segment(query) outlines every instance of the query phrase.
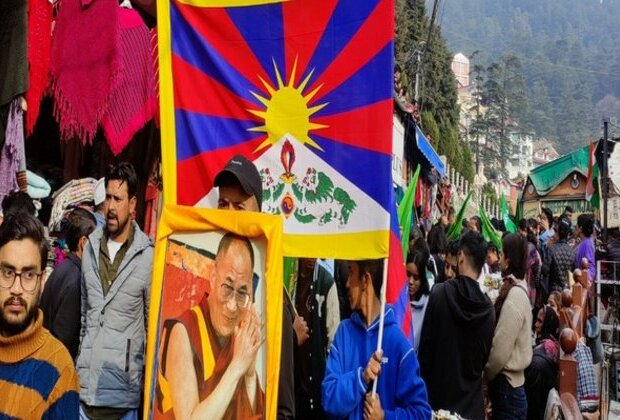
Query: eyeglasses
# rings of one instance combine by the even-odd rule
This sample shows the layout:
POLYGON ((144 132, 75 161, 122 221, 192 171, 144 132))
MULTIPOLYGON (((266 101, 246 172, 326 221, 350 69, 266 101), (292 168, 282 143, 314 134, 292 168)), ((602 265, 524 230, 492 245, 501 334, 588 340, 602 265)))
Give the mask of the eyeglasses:
POLYGON ((220 298, 228 302, 234 298, 238 307, 244 309, 247 307, 250 301, 250 297, 248 293, 243 292, 235 291, 235 289, 229 285, 223 282, 220 287, 220 298))
POLYGON ((22 289, 27 292, 33 292, 36 288, 39 280, 44 272, 26 271, 18 272, 10 268, 4 267, 0 267, 0 287, 7 289, 11 289, 13 287, 15 280, 19 277, 22 289))

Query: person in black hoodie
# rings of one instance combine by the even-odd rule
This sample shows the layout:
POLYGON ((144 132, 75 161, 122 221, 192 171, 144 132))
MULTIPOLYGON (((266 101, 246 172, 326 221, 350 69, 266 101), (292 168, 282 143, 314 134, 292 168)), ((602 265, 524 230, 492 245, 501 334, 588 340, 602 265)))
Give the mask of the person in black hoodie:
POLYGON ((495 325, 495 313, 491 301, 482 292, 476 280, 479 276, 486 259, 487 245, 480 234, 470 231, 461 237, 458 258, 458 274, 455 279, 436 285, 431 292, 422 329, 419 357, 421 374, 427 385, 429 402, 433 410, 445 409, 457 413, 466 419, 485 419, 482 389, 482 374, 491 349, 495 325))
POLYGON ((81 322, 80 306, 81 302, 81 263, 82 253, 89 236, 96 228, 96 220, 93 214, 83 208, 75 208, 66 219, 68 223, 66 235, 67 244, 70 252, 66 259, 54 269, 46 283, 41 298, 40 306, 44 314, 44 326, 57 338, 64 344, 74 360, 77 356, 79 346, 81 322))

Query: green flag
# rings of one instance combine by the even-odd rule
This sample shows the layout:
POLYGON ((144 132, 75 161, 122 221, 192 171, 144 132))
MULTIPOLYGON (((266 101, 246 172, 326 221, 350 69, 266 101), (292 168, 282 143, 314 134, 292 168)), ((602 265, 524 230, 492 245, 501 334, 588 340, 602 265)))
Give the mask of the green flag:
POLYGON ((446 234, 449 241, 457 240, 460 237, 462 229, 462 222, 464 218, 465 211, 466 211, 469 200, 471 196, 471 190, 465 199, 456 217, 455 221, 449 228, 446 234))
POLYGON ((403 249, 404 261, 406 261, 409 245, 409 238, 411 230, 412 220, 412 215, 417 186, 420 170, 420 165, 418 165, 401 202, 398 207, 397 212, 399 224, 401 232, 401 242, 403 249))
POLYGON ((508 204, 505 198, 503 193, 502 193, 500 201, 501 217, 504 222, 507 231, 511 233, 517 233, 517 227, 510 217, 509 213, 508 204))
POLYGON ((502 244, 501 237, 497 231, 493 227, 482 205, 480 205, 480 216, 482 223, 482 231, 481 233, 485 241, 490 241, 494 243, 498 250, 502 250, 502 244))

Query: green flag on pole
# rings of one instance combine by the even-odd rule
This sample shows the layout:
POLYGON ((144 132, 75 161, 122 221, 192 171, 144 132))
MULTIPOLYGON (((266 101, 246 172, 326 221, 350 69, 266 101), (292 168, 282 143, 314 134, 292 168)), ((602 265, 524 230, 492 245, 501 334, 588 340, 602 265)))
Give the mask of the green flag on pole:
POLYGON ((482 205, 480 205, 480 216, 482 223, 482 229, 481 233, 485 241, 490 241, 494 243, 497 249, 501 251, 502 247, 502 243, 500 234, 495 230, 490 221, 482 205))
POLYGON ((401 232, 401 243, 403 248, 404 260, 405 262, 407 257, 410 232, 411 232, 412 218, 413 207, 415 198, 417 185, 420 171, 420 165, 418 165, 401 202, 398 207, 397 212, 399 224, 401 232))
POLYGON ((455 221, 449 228, 446 234, 449 241, 457 240, 460 237, 462 229, 462 222, 464 218, 465 211, 466 211, 469 200, 471 196, 471 190, 465 199, 456 217, 455 221))
POLYGON ((509 213, 508 204, 503 193, 502 192, 500 201, 501 217, 504 222, 507 231, 511 233, 517 233, 517 227, 510 217, 509 213))

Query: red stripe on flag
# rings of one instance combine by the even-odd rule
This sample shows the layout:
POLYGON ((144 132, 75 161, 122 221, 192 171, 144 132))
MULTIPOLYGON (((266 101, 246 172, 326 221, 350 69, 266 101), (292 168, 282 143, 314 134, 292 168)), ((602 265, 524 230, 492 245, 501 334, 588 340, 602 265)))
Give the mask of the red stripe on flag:
POLYGON ((225 8, 215 8, 193 7, 177 2, 175 4, 186 21, 201 34, 208 43, 232 66, 242 74, 262 92, 266 94, 266 90, 258 78, 260 75, 266 82, 271 80, 256 57, 254 53, 227 13, 225 8))
POLYGON ((360 29, 320 77, 313 84, 308 90, 308 93, 323 83, 323 85, 311 102, 311 104, 317 103, 319 100, 353 75, 377 54, 392 40, 394 31, 393 18, 393 2, 382 0, 377 6, 360 29), (391 22, 386 26, 385 22, 391 22))
POLYGON ((392 154, 391 141, 380 141, 380 136, 391 131, 392 125, 393 100, 389 99, 343 113, 322 117, 313 118, 313 122, 325 125, 329 127, 313 130, 313 133, 345 144, 387 154, 392 154))
POLYGON ((287 2, 283 4, 284 35, 286 39, 285 48, 286 72, 288 82, 296 57, 297 59, 297 68, 294 86, 298 86, 309 62, 325 30, 327 24, 338 2, 337 0, 305 0, 302 6, 297 2, 287 2))
POLYGON ((175 77, 175 109, 181 109, 207 115, 253 121, 262 121, 246 110, 249 108, 253 109, 257 106, 237 96, 216 80, 205 74, 173 53, 172 58, 172 66, 175 77))
POLYGON ((177 196, 178 204, 193 206, 211 191, 213 187, 213 181, 215 177, 219 172, 234 155, 241 154, 251 160, 255 160, 268 149, 263 149, 263 152, 255 153, 253 152, 266 138, 266 134, 257 138, 239 145, 227 148, 223 148, 213 151, 200 154, 193 157, 177 163, 177 196))
POLYGON ((388 282, 386 292, 386 302, 389 304, 393 304, 399 299, 402 289, 407 283, 407 277, 403 258, 403 254, 401 242, 397 235, 393 232, 390 232, 390 236, 388 266, 388 282))

